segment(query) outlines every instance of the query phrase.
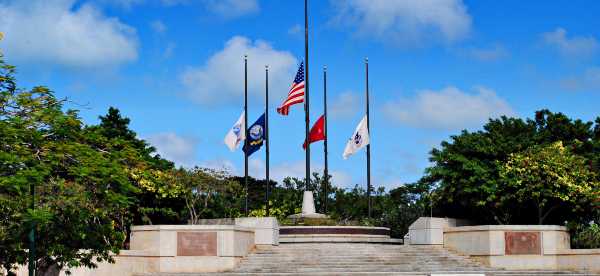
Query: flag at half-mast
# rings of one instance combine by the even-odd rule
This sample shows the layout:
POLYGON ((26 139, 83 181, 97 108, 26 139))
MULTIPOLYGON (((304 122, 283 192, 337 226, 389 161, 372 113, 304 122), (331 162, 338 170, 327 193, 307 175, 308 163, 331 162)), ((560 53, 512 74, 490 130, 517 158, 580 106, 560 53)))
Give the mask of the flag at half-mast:
POLYGON ((282 115, 288 115, 290 106, 304 102, 305 87, 304 66, 303 61, 300 65, 287 97, 281 106, 277 108, 277 112, 282 115))
POLYGON ((367 120, 366 114, 360 122, 352 136, 348 141, 343 154, 343 159, 348 159, 349 156, 355 153, 364 147, 370 144, 369 130, 367 120))
MULTIPOLYGON (((323 114, 316 122, 311 129, 309 135, 308 139, 309 143, 317 142, 318 141, 324 140, 326 139, 324 129, 325 116, 323 114)), ((303 145, 303 149, 306 149, 306 140, 303 145)))
POLYGON ((256 121, 255 123, 249 126, 248 134, 249 136, 246 140, 243 149, 247 156, 249 156, 253 153, 260 149, 260 147, 264 144, 265 136, 265 126, 266 128, 265 119, 265 114, 263 113, 256 121))
POLYGON ((246 140, 245 129, 245 112, 242 112, 242 113, 236 122, 232 127, 225 137, 224 142, 231 151, 235 151, 238 147, 242 141, 246 140))

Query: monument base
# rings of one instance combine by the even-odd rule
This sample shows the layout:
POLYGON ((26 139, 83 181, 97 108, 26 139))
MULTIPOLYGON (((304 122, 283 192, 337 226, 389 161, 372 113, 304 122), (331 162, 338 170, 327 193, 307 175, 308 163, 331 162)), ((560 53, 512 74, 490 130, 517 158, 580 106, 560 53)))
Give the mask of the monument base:
POLYGON ((284 226, 279 229, 280 237, 279 243, 313 243, 317 242, 334 243, 338 242, 343 243, 392 243, 399 244, 403 243, 403 239, 394 239, 390 238, 390 229, 383 227, 348 226, 284 226))
POLYGON ((328 219, 329 217, 328 215, 316 213, 309 214, 305 214, 299 213, 301 214, 296 214, 288 216, 289 219, 293 219, 296 220, 306 218, 308 218, 313 219, 311 218, 320 219, 328 219))

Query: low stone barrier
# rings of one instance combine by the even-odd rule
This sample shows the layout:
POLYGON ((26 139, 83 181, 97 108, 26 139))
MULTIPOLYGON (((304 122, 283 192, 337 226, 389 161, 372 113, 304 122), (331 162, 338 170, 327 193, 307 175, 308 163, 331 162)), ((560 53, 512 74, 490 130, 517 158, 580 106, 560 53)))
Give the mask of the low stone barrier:
POLYGON ((448 218, 424 217, 420 217, 409 226, 408 239, 405 238, 407 244, 416 245, 444 245, 444 234, 443 229, 449 227, 468 225, 468 221, 456 219, 448 218))
POLYGON ((201 225, 236 225, 248 228, 253 229, 255 233, 255 245, 279 245, 279 224, 277 218, 273 217, 242 217, 240 218, 233 218, 211 219, 202 219, 196 224, 201 225))
POLYGON ((553 225, 482 225, 477 226, 448 227, 443 230, 444 247, 454 251, 471 257, 491 267, 522 270, 535 269, 570 270, 581 270, 600 271, 600 249, 588 250, 578 250, 570 249, 570 237, 566 227, 553 225))
MULTIPOLYGON (((122 276, 162 272, 173 273, 200 272, 219 272, 233 269, 242 258, 246 256, 255 245, 254 229, 236 225, 150 225, 148 226, 133 226, 131 235, 130 250, 123 250, 115 257, 115 264, 99 263, 97 269, 78 268, 72 270, 72 275, 83 276, 122 276)), ((23 268, 18 271, 18 276, 27 275, 27 269, 23 268)), ((62 271, 60 275, 66 275, 62 271)))
POLYGON ((390 238, 390 229, 383 227, 353 226, 281 226, 280 231, 280 243, 294 243, 317 242, 334 242, 357 243, 402 243, 403 239, 394 239, 390 238))

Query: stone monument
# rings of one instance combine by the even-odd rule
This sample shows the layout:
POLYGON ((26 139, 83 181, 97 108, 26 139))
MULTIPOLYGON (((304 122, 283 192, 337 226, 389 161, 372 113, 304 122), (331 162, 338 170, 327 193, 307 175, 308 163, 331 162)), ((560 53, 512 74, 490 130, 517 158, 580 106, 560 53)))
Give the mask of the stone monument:
POLYGON ((296 214, 288 216, 288 218, 294 219, 309 218, 329 218, 327 215, 323 214, 316 213, 316 212, 313 195, 312 191, 304 191, 303 198, 302 207, 302 211, 300 214, 296 214))

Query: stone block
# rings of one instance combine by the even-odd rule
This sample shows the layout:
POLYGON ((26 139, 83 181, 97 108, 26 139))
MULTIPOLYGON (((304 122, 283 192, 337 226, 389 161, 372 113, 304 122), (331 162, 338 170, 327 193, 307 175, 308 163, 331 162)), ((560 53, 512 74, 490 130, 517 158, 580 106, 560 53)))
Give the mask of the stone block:
POLYGON ((444 240, 443 231, 444 228, 468 224, 468 221, 456 219, 448 218, 426 217, 421 217, 409 226, 408 240, 406 241, 410 244, 419 245, 443 245, 444 240))
POLYGON ((279 245, 279 225, 277 219, 274 217, 265 217, 261 218, 251 217, 246 217, 242 218, 235 218, 235 224, 241 226, 255 230, 254 231, 255 238, 254 243, 257 245, 279 245))

